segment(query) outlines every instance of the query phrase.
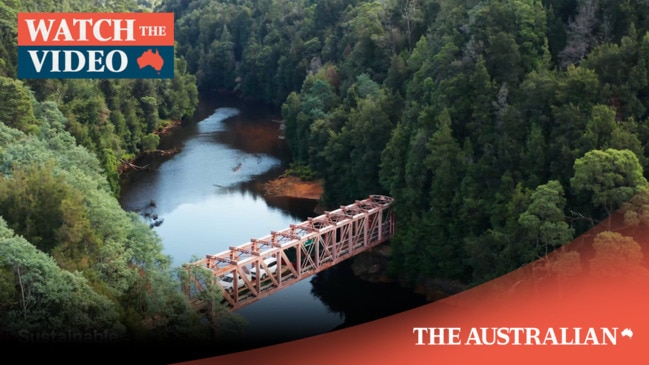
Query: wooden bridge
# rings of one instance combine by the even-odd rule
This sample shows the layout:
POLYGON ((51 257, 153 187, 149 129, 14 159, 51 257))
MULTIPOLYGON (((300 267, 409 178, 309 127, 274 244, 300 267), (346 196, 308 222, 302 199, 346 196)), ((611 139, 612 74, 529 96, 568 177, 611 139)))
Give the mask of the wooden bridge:
POLYGON ((288 228, 238 246, 218 254, 208 254, 204 259, 184 265, 187 274, 183 291, 193 300, 208 288, 221 287, 225 303, 234 311, 326 269, 348 258, 390 239, 394 233, 394 220, 392 208, 392 198, 380 195, 372 195, 365 199, 297 224, 293 224, 288 228))

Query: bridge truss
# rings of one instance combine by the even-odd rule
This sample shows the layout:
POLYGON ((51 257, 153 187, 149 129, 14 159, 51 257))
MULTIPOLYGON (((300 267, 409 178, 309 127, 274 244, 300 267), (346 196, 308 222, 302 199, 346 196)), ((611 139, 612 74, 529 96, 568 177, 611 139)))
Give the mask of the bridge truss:
POLYGON ((344 260, 390 239, 395 231, 391 197, 379 195, 372 195, 367 198, 300 223, 280 231, 274 231, 269 235, 235 247, 218 254, 209 254, 203 259, 184 265, 188 273, 184 288, 185 294, 192 298, 203 291, 208 286, 205 280, 194 274, 194 268, 200 268, 209 270, 214 284, 222 289, 224 300, 232 310, 236 310, 254 302, 339 263, 344 260), (228 276, 233 280, 231 288, 225 288, 220 280, 228 276), (268 258, 274 258, 278 264, 272 268, 266 264, 268 258), (251 271, 261 273, 255 277, 251 277, 251 271))

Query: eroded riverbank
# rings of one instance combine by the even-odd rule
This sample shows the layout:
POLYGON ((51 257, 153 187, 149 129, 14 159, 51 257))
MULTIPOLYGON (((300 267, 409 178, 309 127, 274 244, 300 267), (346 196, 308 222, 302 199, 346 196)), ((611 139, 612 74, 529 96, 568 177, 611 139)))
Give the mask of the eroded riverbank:
POLYGON ((290 198, 309 199, 319 201, 324 191, 321 181, 306 181, 294 176, 287 176, 283 175, 275 179, 266 182, 263 187, 263 192, 266 197, 281 197, 290 198))

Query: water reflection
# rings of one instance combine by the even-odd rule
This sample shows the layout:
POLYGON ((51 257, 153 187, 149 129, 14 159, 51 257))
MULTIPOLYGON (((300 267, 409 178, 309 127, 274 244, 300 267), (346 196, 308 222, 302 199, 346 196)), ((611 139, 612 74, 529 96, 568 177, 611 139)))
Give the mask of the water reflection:
MULTIPOLYGON (((261 195, 263 183, 280 175, 286 167, 287 147, 279 138, 278 116, 271 111, 242 105, 241 101, 216 99, 201 103, 196 123, 185 126, 162 138, 160 148, 180 147, 180 152, 173 156, 147 161, 148 169, 135 172, 123 180, 121 202, 124 209, 138 211, 165 223, 152 227, 162 239, 164 252, 172 257, 175 266, 207 254, 215 254, 264 236, 315 216, 316 201, 303 199, 265 198, 261 195)), ((424 298, 394 284, 376 284, 363 281, 354 276, 349 262, 344 262, 236 311, 247 320, 245 343, 232 344, 232 351, 252 348, 306 337, 365 322, 424 304, 424 298)), ((215 354, 225 350, 214 349, 215 354)))
MULTIPOLYGON (((314 216, 315 201, 295 199, 264 199, 261 195, 263 183, 278 176, 285 168, 286 147, 279 138, 280 132, 276 115, 251 108, 242 108, 229 104, 219 106, 195 124, 186 126, 163 138, 161 148, 181 146, 180 153, 158 161, 150 161, 148 169, 136 172, 122 183, 121 203, 124 208, 153 216, 165 223, 152 227, 162 239, 164 253, 170 255, 175 266, 209 254, 216 254, 247 242, 252 238, 259 238, 314 216)), ((332 312, 312 294, 310 280, 305 280, 248 306, 238 312, 248 321, 246 340, 252 348, 264 343, 270 344, 329 331, 342 323, 340 314, 332 312)))
POLYGON ((277 208, 268 206, 261 197, 256 197, 244 191, 239 194, 215 194, 205 197, 198 201, 190 201, 178 205, 161 215, 166 223, 155 229, 165 242, 165 251, 173 257, 175 266, 190 261, 193 256, 203 257, 207 254, 216 254, 226 250, 231 246, 237 246, 247 242, 252 238, 258 238, 268 235, 271 230, 282 230, 292 223, 299 223, 298 219, 289 215, 277 208))
POLYGON ((347 260, 313 277, 311 281, 313 295, 320 299, 331 312, 339 313, 344 320, 336 329, 357 325, 420 306, 426 303, 425 296, 415 293, 411 290, 402 288, 395 283, 375 283, 362 280, 354 275, 350 260, 347 260))
POLYGON ((245 333, 247 339, 256 347, 274 344, 308 337, 332 331, 345 322, 342 312, 336 312, 323 305, 313 296, 309 294, 311 290, 311 280, 306 279, 283 289, 279 292, 247 306, 236 312, 255 325, 247 327, 245 333), (316 300, 319 305, 312 305, 316 300))

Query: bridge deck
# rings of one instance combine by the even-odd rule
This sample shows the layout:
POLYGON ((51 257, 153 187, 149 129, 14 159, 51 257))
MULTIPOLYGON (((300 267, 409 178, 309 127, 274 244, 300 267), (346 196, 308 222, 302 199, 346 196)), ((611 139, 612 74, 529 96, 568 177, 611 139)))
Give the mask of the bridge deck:
POLYGON ((207 288, 216 286, 221 289, 225 301, 232 310, 236 310, 330 267, 350 257, 390 239, 394 233, 394 222, 392 210, 392 198, 380 195, 372 195, 365 199, 324 214, 271 234, 217 254, 208 254, 204 259, 184 265, 187 273, 184 290, 186 295, 195 300, 200 301, 201 293, 205 293, 207 288), (276 265, 272 267, 267 265, 265 259, 276 259, 276 265), (229 285, 221 280, 228 277, 232 278, 229 285), (261 273, 253 278, 251 272, 261 273))

